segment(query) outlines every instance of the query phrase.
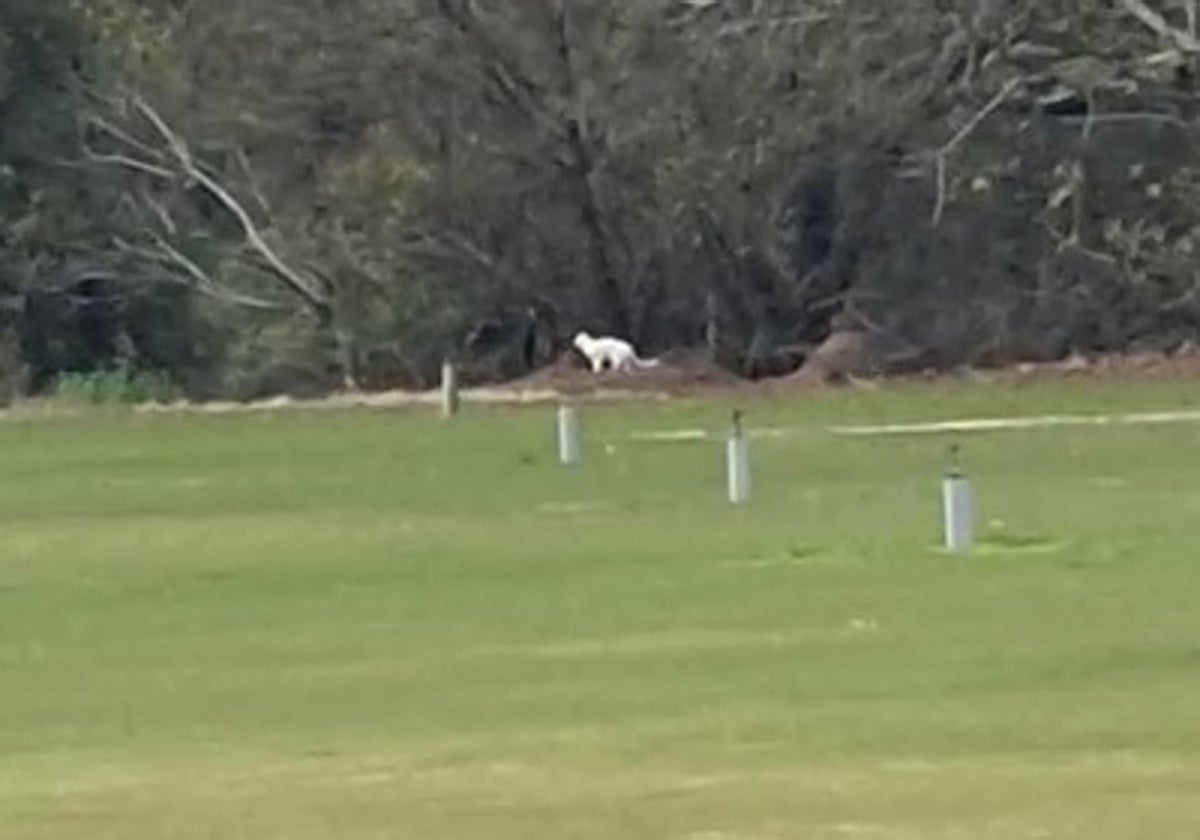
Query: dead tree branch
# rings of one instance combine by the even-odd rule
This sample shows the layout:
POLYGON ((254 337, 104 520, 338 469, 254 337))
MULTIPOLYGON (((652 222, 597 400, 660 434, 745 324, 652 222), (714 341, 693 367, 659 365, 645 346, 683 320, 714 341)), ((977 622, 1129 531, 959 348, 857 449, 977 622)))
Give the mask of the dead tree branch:
MULTIPOLYGON (((1179 50, 1190 53, 1200 53, 1200 42, 1194 33, 1182 31, 1171 26, 1162 15, 1149 7, 1141 0, 1120 0, 1121 7, 1162 38, 1169 41, 1179 50)), ((1190 27, 1195 15, 1195 4, 1188 6, 1190 27)))
MULTIPOLYGON (((121 105, 142 119, 152 130, 163 149, 137 138, 134 134, 99 117, 93 119, 90 124, 124 149, 116 153, 100 152, 90 147, 84 150, 89 162, 124 168, 184 187, 199 186, 237 221, 252 261, 301 301, 315 317, 319 326, 334 335, 345 387, 356 389, 351 363, 350 340, 338 322, 333 284, 315 273, 296 269, 278 252, 243 204, 193 154, 187 142, 149 102, 136 93, 130 93, 121 105)), ((280 309, 274 303, 228 291, 177 249, 156 236, 156 248, 141 255, 173 267, 192 280, 197 291, 228 302, 259 309, 280 309)))
POLYGON ((196 164, 186 143, 142 97, 135 96, 133 102, 136 109, 155 129, 171 151, 176 162, 186 177, 201 186, 236 218, 251 248, 264 258, 265 263, 274 275, 311 306, 318 309, 328 308, 331 302, 328 295, 307 278, 287 264, 267 241, 245 208, 214 178, 196 164))
POLYGON ((948 157, 971 136, 987 118, 1003 104, 1022 83, 1023 79, 1015 78, 1010 80, 943 145, 932 153, 936 171, 937 196, 931 222, 935 227, 939 225, 943 217, 947 201, 948 157))
POLYGON ((215 280, 193 260, 160 236, 153 235, 154 247, 136 246, 120 238, 114 239, 114 244, 121 252, 142 258, 181 271, 189 280, 188 285, 203 294, 223 303, 264 311, 283 312, 288 309, 280 304, 232 291, 215 280))

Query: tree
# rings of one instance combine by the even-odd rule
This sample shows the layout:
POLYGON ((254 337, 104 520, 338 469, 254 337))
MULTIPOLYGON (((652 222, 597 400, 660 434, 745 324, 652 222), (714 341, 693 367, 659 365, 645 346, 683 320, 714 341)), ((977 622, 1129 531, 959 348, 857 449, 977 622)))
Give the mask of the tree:
POLYGON ((839 330, 888 336, 907 350, 883 367, 994 361, 1200 338, 1196 275, 1196 5, 1165 0, 960 0, 699 2, 430 0, 260 1, 94 0, 50 7, 14 0, 0 10, 0 244, 7 256, 1 282, 39 384, 64 369, 105 366, 125 357, 194 384, 193 391, 242 393, 430 382, 445 355, 465 355, 475 377, 506 377, 553 358, 576 328, 624 334, 649 349, 705 344, 720 362, 753 375, 784 371, 839 330))

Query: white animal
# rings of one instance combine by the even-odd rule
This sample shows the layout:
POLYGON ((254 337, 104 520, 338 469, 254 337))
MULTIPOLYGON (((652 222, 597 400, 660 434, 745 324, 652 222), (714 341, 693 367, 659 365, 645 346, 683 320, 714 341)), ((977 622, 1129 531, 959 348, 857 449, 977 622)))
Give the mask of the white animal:
POLYGON ((659 365, 658 359, 643 359, 638 356, 631 343, 622 339, 608 336, 594 337, 582 331, 574 335, 573 344, 588 360, 594 373, 598 373, 606 369, 628 372, 638 368, 651 368, 659 365))

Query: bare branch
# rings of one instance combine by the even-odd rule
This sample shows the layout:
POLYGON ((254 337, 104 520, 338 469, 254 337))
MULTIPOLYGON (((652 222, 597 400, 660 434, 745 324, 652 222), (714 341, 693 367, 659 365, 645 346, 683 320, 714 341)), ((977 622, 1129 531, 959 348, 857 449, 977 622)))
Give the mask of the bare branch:
POLYGON ((279 304, 234 292, 216 281, 196 263, 160 236, 154 236, 155 248, 146 248, 133 245, 119 238, 114 239, 114 244, 120 251, 180 269, 191 281, 187 285, 208 296, 225 303, 264 311, 285 312, 288 308, 279 304))
POLYGON ((243 206, 216 180, 195 163, 189 148, 183 140, 144 98, 135 94, 133 98, 134 107, 152 125, 171 151, 178 165, 186 176, 198 184, 227 209, 237 220, 251 248, 261 256, 270 271, 310 305, 322 309, 328 308, 330 302, 328 296, 314 286, 310 281, 288 265, 268 242, 243 206))
MULTIPOLYGON (((1120 5, 1130 14, 1159 36, 1172 42, 1174 46, 1182 51, 1192 53, 1200 53, 1200 42, 1193 33, 1181 31, 1171 26, 1162 15, 1149 7, 1141 0, 1120 0, 1120 5)), ((1193 26, 1195 11, 1194 5, 1189 5, 1189 27, 1193 26)))
POLYGON ((436 232, 420 231, 410 236, 408 242, 401 243, 400 247, 408 253, 424 255, 430 258, 465 263, 485 271, 491 276, 498 276, 498 268, 494 259, 483 251, 466 237, 452 230, 447 229, 436 232))
POLYGON ((936 198, 934 210, 932 216, 932 223, 935 227, 939 225, 943 217, 947 201, 947 165, 945 155, 940 154, 935 157, 936 177, 936 198))
MULTIPOLYGON (((331 303, 329 296, 309 279, 287 264, 269 243, 243 205, 203 166, 193 156, 186 142, 143 97, 131 93, 130 100, 135 110, 148 122, 165 145, 176 168, 168 168, 160 151, 121 128, 99 117, 92 117, 89 123, 113 139, 134 149, 151 160, 120 153, 102 153, 85 146, 85 157, 90 162, 133 170, 167 181, 188 181, 198 185, 221 204, 238 221, 250 249, 261 261, 262 266, 313 308, 323 313, 328 311, 331 303)), ((225 302, 262 310, 284 311, 279 304, 240 294, 223 286, 161 236, 154 234, 155 249, 138 248, 123 242, 116 243, 124 250, 172 266, 187 276, 198 291, 225 302)), ((168 232, 173 232, 174 224, 164 206, 147 196, 142 196, 168 232)), ((243 155, 238 159, 250 177, 248 162, 243 155)), ((260 194, 255 189, 255 197, 265 206, 260 194)))
POLYGON ((176 178, 176 173, 170 169, 129 156, 117 153, 100 154, 85 145, 83 149, 87 161, 95 164, 115 166, 140 172, 154 176, 158 178, 170 180, 176 178))
POLYGON ((985 119, 1005 102, 1008 98, 1023 82, 1019 77, 1009 80, 997 94, 982 108, 945 144, 935 152, 936 155, 943 156, 947 155, 968 139, 985 119))
POLYGON ((947 176, 948 157, 974 133, 987 117, 1000 107, 1022 83, 1023 79, 1015 78, 1010 80, 941 147, 932 153, 936 171, 937 198, 931 221, 934 226, 939 225, 943 217, 947 201, 947 176))
POLYGON ((234 292, 216 281, 196 263, 163 238, 156 236, 155 243, 165 256, 181 268, 196 281, 196 288, 205 294, 225 302, 259 310, 279 312, 287 311, 288 308, 276 303, 234 292))
POLYGON ((1192 127, 1182 118, 1173 114, 1154 112, 1110 112, 1101 114, 1079 116, 1067 115, 1055 118, 1057 121, 1066 124, 1090 124, 1094 126, 1105 124, 1115 124, 1137 122, 1160 123, 1173 126, 1187 131, 1192 127))
POLYGON ((251 194, 262 213, 270 215, 270 207, 260 187, 249 161, 248 156, 243 147, 238 146, 233 153, 244 175, 251 194))
POLYGON ((99 130, 115 139, 124 145, 135 150, 150 159, 162 162, 163 158, 159 150, 140 140, 113 123, 96 114, 88 115, 86 124, 99 130))

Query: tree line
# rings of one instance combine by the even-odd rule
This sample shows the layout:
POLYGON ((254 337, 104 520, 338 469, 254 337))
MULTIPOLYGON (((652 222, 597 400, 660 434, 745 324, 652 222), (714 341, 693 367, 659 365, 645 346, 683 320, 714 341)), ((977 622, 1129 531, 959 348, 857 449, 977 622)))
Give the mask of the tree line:
POLYGON ((6 0, 0 7, 0 372, 5 395, 49 390, 64 377, 115 370, 154 373, 195 398, 428 384, 445 356, 458 358, 471 378, 502 379, 554 360, 576 328, 627 336, 649 351, 692 346, 746 376, 789 370, 834 332, 852 330, 886 338, 887 364, 940 367, 1151 347, 1166 350, 1198 338, 1197 63, 1200 47, 1195 0, 610 0, 6 0))

